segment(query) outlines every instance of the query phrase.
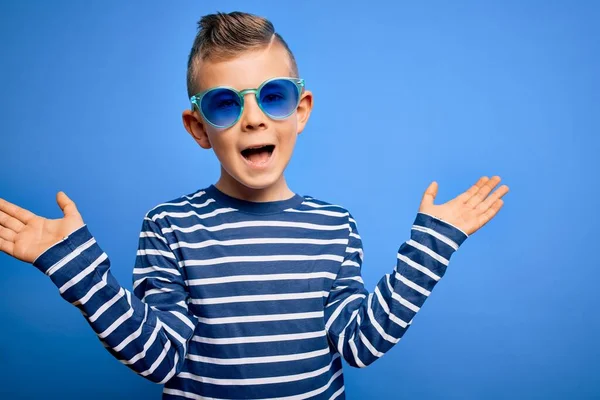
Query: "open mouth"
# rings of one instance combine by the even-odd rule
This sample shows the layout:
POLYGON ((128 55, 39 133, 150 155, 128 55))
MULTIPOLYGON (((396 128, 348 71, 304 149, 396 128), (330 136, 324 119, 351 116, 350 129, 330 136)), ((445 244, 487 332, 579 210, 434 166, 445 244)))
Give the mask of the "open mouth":
POLYGON ((255 165, 259 165, 264 164, 269 160, 275 148, 275 145, 265 145, 261 146, 251 147, 245 149, 241 151, 242 156, 250 163, 255 165))

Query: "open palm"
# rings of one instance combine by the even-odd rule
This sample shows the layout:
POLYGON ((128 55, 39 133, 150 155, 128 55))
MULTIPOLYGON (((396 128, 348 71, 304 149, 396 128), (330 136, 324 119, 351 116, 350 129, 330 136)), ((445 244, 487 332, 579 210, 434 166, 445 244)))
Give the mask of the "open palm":
POLYGON ((508 186, 504 185, 498 188, 493 194, 488 197, 488 195, 492 190, 500 181, 500 176, 493 176, 491 179, 486 176, 482 176, 475 185, 460 195, 444 204, 438 205, 433 204, 437 191, 437 184, 435 181, 430 184, 423 197, 419 210, 421 212, 432 215, 459 228, 468 235, 473 233, 478 230, 493 218, 504 204, 502 198, 509 190, 508 186))
POLYGON ((25 262, 31 263, 46 250, 85 224, 74 203, 64 192, 58 192, 56 200, 65 217, 58 219, 47 219, 0 198, 0 251, 25 262))

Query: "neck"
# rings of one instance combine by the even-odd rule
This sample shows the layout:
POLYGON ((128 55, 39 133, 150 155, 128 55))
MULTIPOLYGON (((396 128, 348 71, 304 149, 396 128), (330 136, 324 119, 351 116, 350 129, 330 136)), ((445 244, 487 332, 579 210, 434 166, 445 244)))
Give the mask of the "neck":
POLYGON ((222 169, 221 176, 214 186, 222 192, 232 197, 247 201, 258 202, 265 202, 285 200, 289 199, 296 194, 290 190, 283 175, 273 184, 267 187, 256 189, 245 186, 222 169))

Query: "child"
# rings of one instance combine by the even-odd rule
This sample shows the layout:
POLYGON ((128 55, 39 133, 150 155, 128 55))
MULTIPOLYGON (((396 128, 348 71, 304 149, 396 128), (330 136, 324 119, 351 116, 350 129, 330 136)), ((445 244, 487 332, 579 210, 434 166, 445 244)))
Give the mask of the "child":
POLYGON ((183 112, 183 125, 203 149, 213 149, 222 167, 218 182, 152 208, 143 219, 133 277, 133 294, 121 286, 111 273, 109 259, 96 242, 73 203, 62 191, 56 196, 65 218, 49 221, 0 198, 0 250, 39 268, 56 284, 62 297, 80 309, 108 351, 137 373, 164 386, 163 399, 257 399, 345 399, 341 358, 354 367, 365 367, 381 357, 398 342, 446 270, 450 257, 467 237, 492 219, 504 203, 500 198, 509 191, 504 185, 488 197, 500 177, 483 177, 467 191, 444 205, 433 205, 438 187, 434 181, 424 193, 409 239, 398 248, 396 268, 381 278, 372 294, 365 289, 361 278, 362 244, 355 220, 345 208, 292 192, 282 174, 292 155, 297 135, 303 130, 311 114, 313 96, 299 77, 295 60, 287 45, 268 20, 241 12, 203 16, 189 57, 187 78, 191 109, 183 112))

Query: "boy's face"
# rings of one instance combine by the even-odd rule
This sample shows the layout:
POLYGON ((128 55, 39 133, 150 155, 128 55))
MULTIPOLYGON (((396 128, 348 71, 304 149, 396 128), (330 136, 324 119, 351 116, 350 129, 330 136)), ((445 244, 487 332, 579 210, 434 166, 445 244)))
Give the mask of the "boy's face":
MULTIPOLYGON (((302 93, 297 110, 284 120, 274 120, 265 115, 258 105, 253 93, 245 94, 243 113, 235 125, 225 129, 216 128, 205 121, 197 109, 183 111, 184 126, 200 146, 206 149, 213 149, 221 165, 221 180, 229 186, 238 186, 233 191, 247 192, 247 189, 267 190, 281 186, 284 182, 283 173, 292 155, 297 135, 302 132, 308 120, 312 107, 312 94, 306 90, 302 93), (248 154, 247 148, 271 144, 273 152, 265 151, 259 154, 248 154)), ((287 53, 283 46, 275 42, 266 48, 245 52, 228 61, 200 61, 197 69, 199 88, 198 92, 218 86, 230 86, 239 91, 250 88, 257 88, 266 80, 275 77, 291 77, 291 64, 287 53)))

